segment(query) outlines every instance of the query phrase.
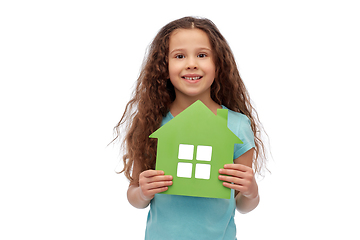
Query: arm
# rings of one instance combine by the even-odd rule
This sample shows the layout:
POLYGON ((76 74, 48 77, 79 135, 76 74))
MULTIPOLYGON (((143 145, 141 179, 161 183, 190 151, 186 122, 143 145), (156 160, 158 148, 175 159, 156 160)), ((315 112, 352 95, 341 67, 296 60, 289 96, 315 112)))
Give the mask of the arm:
MULTIPOLYGON (((172 176, 168 175, 164 175, 164 171, 154 170, 147 170, 139 174, 139 184, 132 182, 130 184, 127 193, 128 200, 131 205, 137 208, 146 208, 154 197, 156 193, 162 192, 167 190, 169 185, 172 185, 172 176)), ((139 172, 134 163, 133 174, 138 174, 139 172)))
POLYGON ((242 213, 247 213, 251 211, 256 208, 259 203, 259 199, 258 188, 254 175, 252 168, 252 165, 254 149, 251 149, 233 161, 235 164, 226 164, 223 169, 218 170, 220 174, 224 174, 229 176, 220 175, 219 179, 223 181, 224 186, 235 190, 236 206, 238 211, 242 213))

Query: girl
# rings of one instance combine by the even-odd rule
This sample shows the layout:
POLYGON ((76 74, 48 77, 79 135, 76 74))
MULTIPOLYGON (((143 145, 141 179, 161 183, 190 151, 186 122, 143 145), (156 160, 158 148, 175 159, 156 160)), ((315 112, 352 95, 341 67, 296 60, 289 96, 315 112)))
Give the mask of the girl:
POLYGON ((137 208, 144 208, 150 205, 145 235, 145 239, 207 239, 236 239, 236 229, 234 221, 235 208, 243 214, 255 209, 259 202, 258 188, 253 173, 259 173, 263 165, 264 153, 264 148, 259 136, 259 125, 256 112, 250 103, 249 95, 240 76, 232 53, 226 41, 217 28, 210 20, 190 17, 185 17, 169 23, 160 30, 152 43, 137 82, 133 97, 129 102, 121 119, 115 128, 117 133, 116 140, 120 135, 120 128, 125 121, 128 125, 124 143, 125 153, 123 157, 124 167, 123 171, 130 182, 127 194, 130 204, 137 208), (215 115, 218 108, 229 109, 228 126, 244 143, 234 149, 234 163, 225 165, 223 169, 219 169, 219 179, 223 181, 223 185, 231 189, 232 199, 216 199, 160 194, 156 193, 165 192, 172 183, 172 176, 166 175, 160 170, 155 170, 156 152, 156 141, 148 136, 197 100, 201 100, 215 115))

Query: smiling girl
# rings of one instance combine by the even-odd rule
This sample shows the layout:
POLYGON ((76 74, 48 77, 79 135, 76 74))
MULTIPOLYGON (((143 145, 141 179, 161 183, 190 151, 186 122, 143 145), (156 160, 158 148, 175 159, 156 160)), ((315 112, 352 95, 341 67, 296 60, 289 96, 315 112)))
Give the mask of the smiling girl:
POLYGON ((124 144, 125 148, 125 153, 123 157, 124 167, 123 171, 130 182, 127 194, 130 204, 137 208, 144 208, 150 205, 145 235, 145 239, 207 239, 236 239, 236 228, 234 220, 235 209, 242 213, 251 212, 259 203, 258 187, 253 174, 261 171, 265 159, 264 148, 259 135, 259 124, 255 110, 251 105, 249 96, 239 73, 232 53, 226 41, 217 28, 209 19, 186 17, 172 22, 162 28, 154 39, 139 78, 132 98, 127 105, 123 116, 115 128, 117 132, 117 139, 120 135, 120 128, 123 123, 128 123, 124 144), (217 199, 161 194, 156 193, 165 192, 172 183, 172 176, 166 175, 160 170, 155 170, 156 154, 156 140, 148 138, 150 134, 173 118, 197 100, 201 100, 215 115, 219 108, 229 109, 228 126, 244 143, 234 149, 234 163, 225 165, 219 172, 219 177, 225 187, 232 189, 232 199, 217 199))

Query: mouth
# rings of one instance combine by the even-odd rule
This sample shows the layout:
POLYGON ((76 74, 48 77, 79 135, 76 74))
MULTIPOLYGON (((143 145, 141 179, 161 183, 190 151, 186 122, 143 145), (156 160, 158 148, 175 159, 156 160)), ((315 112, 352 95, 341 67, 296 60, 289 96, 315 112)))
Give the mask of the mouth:
POLYGON ((192 81, 201 79, 202 77, 203 76, 199 76, 193 77, 184 76, 181 78, 192 81))

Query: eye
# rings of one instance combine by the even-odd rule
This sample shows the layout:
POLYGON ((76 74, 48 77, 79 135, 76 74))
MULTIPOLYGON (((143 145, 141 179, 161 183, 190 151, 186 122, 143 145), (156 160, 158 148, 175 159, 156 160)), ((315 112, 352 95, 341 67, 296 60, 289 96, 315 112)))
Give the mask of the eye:
POLYGON ((201 53, 197 56, 200 58, 205 58, 207 55, 205 53, 201 53))
POLYGON ((183 54, 177 54, 175 57, 175 58, 182 59, 185 57, 183 54))

